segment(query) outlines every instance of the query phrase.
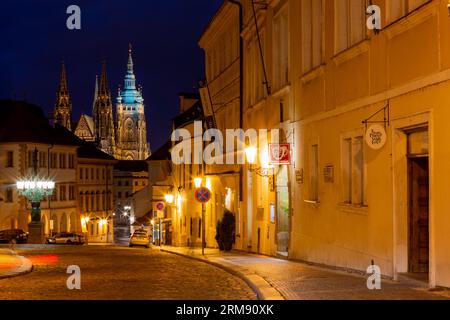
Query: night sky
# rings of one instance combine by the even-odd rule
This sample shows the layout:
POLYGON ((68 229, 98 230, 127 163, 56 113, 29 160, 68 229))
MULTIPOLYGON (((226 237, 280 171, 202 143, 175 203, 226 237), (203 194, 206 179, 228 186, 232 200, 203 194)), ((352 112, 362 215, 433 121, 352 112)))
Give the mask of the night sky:
POLYGON ((124 1, 104 0, 100 1, 30 0, 2 0, 0 10, 0 99, 15 98, 41 105, 48 116, 54 106, 56 92, 59 80, 61 60, 65 61, 73 106, 74 120, 78 120, 81 113, 92 114, 95 76, 101 72, 101 60, 106 60, 110 87, 115 108, 118 86, 122 85, 126 70, 128 43, 132 43, 137 85, 142 84, 146 108, 147 126, 152 151, 162 145, 170 135, 170 120, 179 112, 178 93, 192 90, 204 73, 204 58, 202 50, 198 46, 198 39, 223 0, 128 0, 124 1), (70 31, 66 26, 66 8, 73 3, 81 7, 81 30, 70 31))

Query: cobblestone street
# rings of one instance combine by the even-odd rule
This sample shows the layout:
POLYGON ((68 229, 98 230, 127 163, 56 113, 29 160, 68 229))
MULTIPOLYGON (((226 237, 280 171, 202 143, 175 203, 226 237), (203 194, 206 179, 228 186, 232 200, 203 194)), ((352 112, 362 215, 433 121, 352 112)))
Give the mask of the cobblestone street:
POLYGON ((141 249, 113 246, 85 246, 81 247, 59 246, 42 246, 32 250, 27 246, 17 249, 19 254, 24 256, 32 261, 34 265, 33 273, 9 279, 0 280, 0 300, 11 299, 24 299, 77 300, 98 299, 113 300, 117 299, 134 300, 161 299, 171 300, 175 299, 190 300, 204 299, 233 300, 256 299, 256 295, 243 281, 218 268, 204 263, 151 249, 141 249), (78 265, 81 269, 81 290, 68 290, 65 283, 70 275, 66 273, 69 265, 78 265))

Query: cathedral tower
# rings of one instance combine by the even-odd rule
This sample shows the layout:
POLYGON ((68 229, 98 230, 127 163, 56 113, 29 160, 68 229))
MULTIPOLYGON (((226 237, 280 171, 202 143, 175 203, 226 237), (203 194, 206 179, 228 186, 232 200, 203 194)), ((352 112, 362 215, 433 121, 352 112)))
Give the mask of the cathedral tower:
POLYGON ((123 90, 119 89, 116 112, 117 118, 117 147, 116 158, 120 160, 144 160, 148 158, 150 153, 147 141, 147 135, 144 100, 142 96, 141 88, 137 89, 136 84, 136 78, 134 74, 131 45, 130 45, 127 68, 127 72, 125 78, 123 90))
POLYGON ((54 110, 54 123, 62 126, 66 128, 72 132, 72 104, 68 88, 65 65, 63 61, 61 65, 61 70, 60 81, 57 93, 56 102, 54 110))
POLYGON ((103 61, 102 69, 102 73, 100 78, 100 82, 96 91, 95 96, 94 108, 93 112, 94 130, 95 140, 101 150, 106 153, 114 156, 116 151, 115 136, 115 129, 113 119, 112 101, 107 78, 106 69, 106 63, 103 61))

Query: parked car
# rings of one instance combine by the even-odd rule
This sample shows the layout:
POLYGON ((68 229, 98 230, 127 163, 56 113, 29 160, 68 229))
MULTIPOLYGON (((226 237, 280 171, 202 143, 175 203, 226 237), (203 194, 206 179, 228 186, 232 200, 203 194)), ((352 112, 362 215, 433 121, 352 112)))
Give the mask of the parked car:
POLYGON ((134 232, 130 239, 129 246, 129 247, 138 246, 145 246, 146 248, 150 248, 150 238, 146 230, 138 230, 134 232))
POLYGON ((0 243, 8 243, 13 242, 21 244, 27 243, 28 239, 28 233, 25 232, 21 229, 14 229, 10 230, 4 230, 0 231, 0 243))
POLYGON ((51 237, 47 237, 47 244, 70 244, 68 245, 75 244, 79 244, 81 245, 85 243, 85 239, 84 235, 75 233, 62 232, 64 233, 59 233, 51 237))

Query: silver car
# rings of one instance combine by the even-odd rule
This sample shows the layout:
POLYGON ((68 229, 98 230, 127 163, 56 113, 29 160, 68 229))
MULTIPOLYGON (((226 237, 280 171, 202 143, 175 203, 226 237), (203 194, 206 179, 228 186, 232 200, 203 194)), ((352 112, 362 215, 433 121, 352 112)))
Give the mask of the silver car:
POLYGON ((146 230, 137 230, 139 231, 135 231, 133 235, 131 236, 129 244, 129 247, 138 246, 143 246, 147 248, 150 248, 150 238, 146 230))
POLYGON ((75 233, 62 232, 64 233, 59 233, 52 237, 48 237, 47 239, 47 243, 50 244, 69 244, 67 245, 75 244, 79 244, 81 245, 85 243, 85 240, 84 235, 75 233))

